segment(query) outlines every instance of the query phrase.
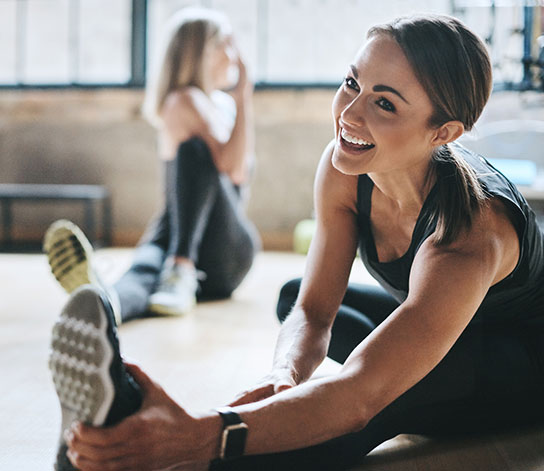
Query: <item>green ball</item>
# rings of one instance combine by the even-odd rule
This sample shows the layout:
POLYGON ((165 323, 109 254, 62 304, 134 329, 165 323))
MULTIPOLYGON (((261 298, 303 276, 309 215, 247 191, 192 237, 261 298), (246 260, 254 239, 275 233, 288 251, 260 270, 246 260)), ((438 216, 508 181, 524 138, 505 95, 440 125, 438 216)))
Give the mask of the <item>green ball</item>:
POLYGON ((293 245, 295 253, 307 254, 309 250, 310 244, 316 229, 316 221, 312 219, 306 219, 297 223, 294 230, 293 245))

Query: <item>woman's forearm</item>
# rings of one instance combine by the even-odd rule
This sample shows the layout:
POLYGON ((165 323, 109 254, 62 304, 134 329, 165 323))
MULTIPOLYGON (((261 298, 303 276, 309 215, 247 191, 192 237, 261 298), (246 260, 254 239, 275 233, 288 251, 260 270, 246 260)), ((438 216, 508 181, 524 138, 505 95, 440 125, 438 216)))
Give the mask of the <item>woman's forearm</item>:
POLYGON ((220 158, 220 170, 229 175, 232 180, 236 183, 241 183, 246 179, 249 164, 249 160, 253 157, 254 147, 254 125, 252 115, 252 107, 251 96, 245 94, 235 97, 237 110, 235 121, 229 140, 222 147, 220 158))
MULTIPOLYGON (((349 433, 362 429, 368 421, 356 383, 351 377, 346 375, 323 378, 314 380, 282 392, 262 401, 238 406, 233 408, 248 426, 249 431, 246 444, 245 453, 250 454, 272 453, 310 446, 349 433)), ((221 421, 217 413, 209 412, 199 419, 202 434, 205 438, 203 447, 199 453, 202 458, 211 460, 218 457, 220 435, 222 428, 221 421)))
POLYGON ((309 321, 303 310, 299 307, 295 307, 282 326, 275 349, 273 369, 285 369, 289 371, 295 383, 299 384, 309 379, 312 374, 326 356, 330 339, 330 326, 309 321))

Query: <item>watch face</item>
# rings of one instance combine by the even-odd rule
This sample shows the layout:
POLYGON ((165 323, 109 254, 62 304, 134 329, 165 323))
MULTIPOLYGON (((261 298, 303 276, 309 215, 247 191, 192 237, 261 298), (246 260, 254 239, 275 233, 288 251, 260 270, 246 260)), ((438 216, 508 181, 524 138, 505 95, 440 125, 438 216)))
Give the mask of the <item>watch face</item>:
POLYGON ((223 432, 221 448, 221 459, 227 459, 236 458, 242 456, 244 452, 248 429, 247 425, 243 423, 226 426, 223 432))

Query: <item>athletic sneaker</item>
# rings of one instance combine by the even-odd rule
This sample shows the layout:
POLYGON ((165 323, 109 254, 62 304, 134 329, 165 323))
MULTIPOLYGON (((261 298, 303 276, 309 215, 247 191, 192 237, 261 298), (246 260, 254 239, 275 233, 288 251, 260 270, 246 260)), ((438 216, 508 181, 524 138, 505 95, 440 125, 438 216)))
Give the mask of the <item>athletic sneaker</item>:
POLYGON ((182 315, 187 313, 193 309, 196 303, 196 295, 198 288, 198 273, 195 268, 184 264, 167 263, 163 270, 157 290, 150 297, 149 310, 154 313, 164 315, 182 315))
POLYGON ((141 406, 142 394, 138 385, 126 370, 120 355, 119 345, 112 308, 106 293, 99 286, 83 285, 74 291, 53 328, 49 365, 56 391, 60 401, 62 414, 62 422, 59 446, 55 468, 58 471, 75 470, 66 456, 67 447, 63 437, 65 432, 75 420, 96 426, 110 426, 137 411, 141 406))
POLYGON ((93 249, 91 244, 79 227, 70 221, 62 219, 51 224, 44 237, 43 249, 47 256, 51 271, 59 283, 69 294, 81 286, 87 284, 98 286, 106 291, 112 304, 117 325, 121 323, 119 299, 115 290, 107 287, 102 283, 92 265, 93 249))

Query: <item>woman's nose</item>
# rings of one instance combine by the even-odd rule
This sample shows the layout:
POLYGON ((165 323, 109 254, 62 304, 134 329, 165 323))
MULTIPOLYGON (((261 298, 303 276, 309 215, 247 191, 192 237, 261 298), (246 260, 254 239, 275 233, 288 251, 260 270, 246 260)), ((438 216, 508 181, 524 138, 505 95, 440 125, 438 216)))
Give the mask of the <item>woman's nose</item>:
POLYGON ((362 126, 365 122, 364 109, 362 101, 358 95, 350 102, 345 106, 340 115, 341 120, 347 123, 356 126, 362 126))

